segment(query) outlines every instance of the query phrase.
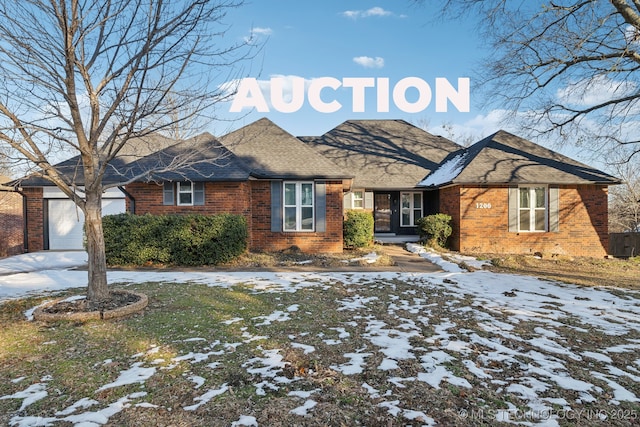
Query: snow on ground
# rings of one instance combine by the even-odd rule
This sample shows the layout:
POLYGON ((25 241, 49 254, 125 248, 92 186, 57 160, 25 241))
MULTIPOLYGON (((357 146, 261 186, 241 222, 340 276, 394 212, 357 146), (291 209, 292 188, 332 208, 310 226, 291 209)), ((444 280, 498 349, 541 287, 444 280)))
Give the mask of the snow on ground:
POLYGON ((64 269, 86 265, 88 259, 86 251, 47 251, 45 252, 39 252, 23 254, 11 257, 0 259, 0 275, 30 272, 41 270, 64 269))
MULTIPOLYGON (((507 400, 509 408, 496 408, 495 420, 506 422, 558 426, 561 410, 566 415, 592 402, 605 400, 613 409, 624 402, 640 402, 640 396, 624 384, 640 382, 640 340, 627 336, 640 329, 640 291, 582 287, 541 280, 531 277, 479 271, 468 272, 432 253, 413 248, 422 256, 441 265, 445 271, 440 273, 400 273, 392 272, 322 273, 108 272, 109 283, 141 283, 149 281, 183 284, 196 283, 225 288, 241 283, 255 293, 296 293, 308 288, 327 289, 338 284, 345 287, 346 297, 336 302, 339 311, 348 314, 345 323, 329 325, 320 337, 324 346, 345 345, 356 331, 361 339, 358 347, 345 352, 341 361, 329 366, 340 375, 351 376, 374 370, 386 376, 389 388, 382 391, 362 382, 362 388, 377 406, 409 422, 418 421, 425 425, 436 425, 439 420, 424 407, 410 407, 393 392, 414 384, 433 389, 485 387, 524 401, 527 408, 517 407, 507 400), (602 333, 612 338, 610 344, 591 344, 587 351, 581 343, 567 338, 567 332, 579 334, 602 333), (408 360, 416 361, 421 370, 410 376, 399 376, 399 365, 408 360), (382 319, 373 315, 372 305, 385 307, 387 315, 382 319), (572 399, 554 397, 558 390, 567 391, 572 399), (613 363, 620 354, 628 356, 625 365, 613 363), (367 294, 372 289, 383 289, 385 297, 367 294), (397 282, 411 284, 409 288, 399 292, 397 282), (439 300, 432 299, 434 295, 446 296, 439 300)), ((44 418, 28 415, 32 404, 48 397, 51 377, 45 376, 37 384, 22 384, 23 378, 10 379, 15 391, 0 398, 21 400, 21 407, 9 422, 14 426, 46 426, 66 420, 76 425, 104 425, 114 415, 126 408, 157 408, 146 392, 132 393, 110 403, 99 403, 87 396, 55 412, 55 416, 44 418)), ((251 335, 244 326, 242 342, 228 343, 197 336, 187 339, 194 350, 167 360, 159 359, 149 362, 159 349, 152 345, 146 353, 131 355, 131 365, 124 368, 114 380, 101 386, 97 391, 135 384, 144 389, 146 382, 159 372, 187 363, 219 370, 221 362, 218 356, 254 341, 269 340, 268 335, 251 335), (163 361, 170 365, 157 368, 163 361)), ((258 345, 256 356, 242 362, 241 366, 255 381, 255 394, 259 397, 286 387, 289 397, 298 401, 289 413, 302 417, 313 417, 318 401, 311 395, 319 391, 297 390, 298 378, 283 377, 285 349, 267 349, 258 345)), ((40 291, 56 290, 84 285, 87 272, 68 270, 44 270, 30 273, 23 272, 0 275, 0 301, 40 291)), ((274 322, 294 322, 297 316, 310 308, 302 302, 253 318, 234 318, 224 322, 264 328, 274 322)), ((187 376, 193 384, 195 399, 182 410, 194 411, 229 391, 228 384, 209 384, 202 376, 187 376)), ((291 346, 320 358, 323 350, 305 341, 307 334, 290 335, 291 346)), ((258 426, 257 418, 243 413, 232 425, 258 426)), ((22 272, 18 259, 1 264, 22 272)), ((58 253, 59 264, 50 261, 51 268, 58 268, 67 258, 58 253)))

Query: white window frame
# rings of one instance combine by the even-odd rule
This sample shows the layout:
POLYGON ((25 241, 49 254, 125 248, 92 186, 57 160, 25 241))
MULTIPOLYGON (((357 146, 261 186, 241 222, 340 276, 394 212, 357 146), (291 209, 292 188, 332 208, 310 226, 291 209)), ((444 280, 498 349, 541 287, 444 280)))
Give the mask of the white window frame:
POLYGON ((282 203, 283 207, 282 214, 282 221, 283 219, 282 230, 285 232, 315 232, 315 186, 313 181, 284 181, 282 188, 282 203), (303 208, 311 208, 311 228, 303 228, 302 212, 303 208), (295 228, 287 228, 286 219, 287 221, 287 209, 295 208, 295 217, 296 221, 295 228), (311 205, 302 205, 303 197, 303 185, 311 185, 311 205), (295 185, 295 204, 287 204, 286 193, 286 189, 288 185, 295 185))
POLYGON ((544 185, 522 185, 518 187, 517 219, 518 232, 527 233, 543 233, 549 231, 549 196, 548 185, 544 185), (521 208, 521 190, 528 189, 529 191, 529 202, 530 206, 527 208, 521 208), (536 230, 536 212, 544 210, 544 229, 536 230), (535 193, 536 189, 543 189, 544 193, 544 207, 537 207, 535 193), (529 222, 529 230, 521 229, 521 219, 523 214, 528 216, 529 222))
POLYGON ((424 216, 424 194, 421 192, 400 192, 400 227, 415 227, 415 221, 416 223, 415 215, 415 211, 418 210, 420 211, 420 217, 424 216), (403 207, 402 203, 404 195, 409 195, 410 199, 409 214, 410 224, 403 224, 403 209, 408 209, 403 207), (417 209, 414 204, 414 197, 416 194, 420 194, 420 205, 417 209))
POLYGON ((363 189, 358 189, 356 190, 352 190, 351 195, 351 208, 354 209, 364 209, 365 205, 365 190, 363 189), (357 200, 361 202, 361 206, 356 206, 356 205, 357 200), (360 197, 357 197, 356 193, 360 193, 360 197))
POLYGON ((195 186, 193 182, 187 181, 176 182, 176 201, 178 206, 194 206, 194 188, 195 186), (190 194, 190 203, 183 203, 181 200, 181 194, 190 194), (190 189, 187 191, 182 188, 182 185, 190 184, 190 189))

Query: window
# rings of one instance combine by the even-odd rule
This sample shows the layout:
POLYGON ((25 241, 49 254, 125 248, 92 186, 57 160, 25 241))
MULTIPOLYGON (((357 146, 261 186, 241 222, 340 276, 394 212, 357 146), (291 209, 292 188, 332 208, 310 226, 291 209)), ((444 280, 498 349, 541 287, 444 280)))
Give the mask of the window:
POLYGON ((364 191, 362 190, 354 190, 356 191, 352 191, 351 195, 352 199, 352 205, 351 205, 353 209, 363 209, 364 207, 364 191))
POLYGON ((312 182, 284 182, 284 202, 283 227, 284 231, 314 231, 314 187, 312 182))
POLYGON ((422 205, 422 193, 418 192, 403 192, 401 195, 401 226, 406 227, 415 226, 417 220, 423 216, 422 205))
POLYGON ((193 206, 204 205, 204 195, 205 187, 204 182, 195 182, 185 181, 176 183, 170 182, 165 182, 163 185, 163 205, 193 206))
POLYGON ((547 231, 547 189, 543 186, 536 186, 534 187, 519 187, 518 192, 518 231, 527 232, 542 232, 547 231))
POLYGON ((188 205, 193 205, 193 186, 191 182, 177 182, 177 204, 181 206, 188 205))

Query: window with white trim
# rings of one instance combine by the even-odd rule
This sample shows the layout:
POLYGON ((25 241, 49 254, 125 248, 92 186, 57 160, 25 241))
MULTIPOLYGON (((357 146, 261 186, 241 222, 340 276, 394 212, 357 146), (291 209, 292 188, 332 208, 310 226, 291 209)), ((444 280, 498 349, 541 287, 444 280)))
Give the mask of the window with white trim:
POLYGON ((285 182, 283 186, 283 210, 283 231, 314 231, 314 187, 313 182, 285 182))
POLYGON ((177 204, 180 206, 189 206, 193 205, 193 184, 188 181, 184 182, 177 182, 177 204))
POLYGON ((364 190, 355 190, 351 192, 351 207, 354 209, 363 209, 364 207, 364 190))
POLYGON ((400 225, 403 227, 415 226, 417 220, 423 216, 422 192, 401 192, 401 206, 400 225))
POLYGON ((525 232, 547 232, 548 216, 547 186, 520 186, 518 189, 518 231, 525 232))

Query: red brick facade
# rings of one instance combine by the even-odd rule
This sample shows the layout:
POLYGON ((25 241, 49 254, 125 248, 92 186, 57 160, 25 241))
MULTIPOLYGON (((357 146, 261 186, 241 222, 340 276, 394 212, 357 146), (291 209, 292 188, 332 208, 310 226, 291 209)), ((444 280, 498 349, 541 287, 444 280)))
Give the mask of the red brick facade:
POLYGON ((27 244, 29 253, 44 250, 44 211, 43 188, 39 187, 40 188, 24 188, 23 193, 26 197, 26 204, 27 234, 27 244))
MULTIPOLYGON (((287 249, 295 245, 304 252, 335 253, 343 250, 342 227, 342 205, 343 197, 341 181, 326 183, 326 232, 271 232, 271 181, 254 180, 243 182, 209 182, 205 184, 205 204, 201 206, 163 206, 163 187, 156 184, 134 183, 126 186, 127 191, 135 201, 135 214, 144 214, 198 213, 207 214, 229 213, 243 215, 247 220, 249 231, 249 248, 255 251, 277 251, 287 249)), ((130 201, 127 199, 127 210, 130 210, 130 201)))
POLYGON ((594 185, 559 186, 559 228, 557 232, 509 232, 509 208, 508 187, 454 186, 440 190, 440 211, 452 216, 453 233, 451 237, 451 249, 466 253, 520 253, 567 254, 575 256, 602 257, 608 253, 608 207, 607 187, 594 185))
POLYGON ((20 254, 24 252, 24 233, 23 210, 23 198, 21 194, 15 192, 3 191, 0 194, 0 257, 10 256, 20 254))
POLYGON ((269 181, 252 181, 252 221, 251 246, 253 250, 270 251, 283 250, 295 245, 304 252, 317 253, 330 253, 343 252, 343 202, 342 181, 326 182, 326 232, 271 232, 271 209, 270 205, 271 193, 269 181))

